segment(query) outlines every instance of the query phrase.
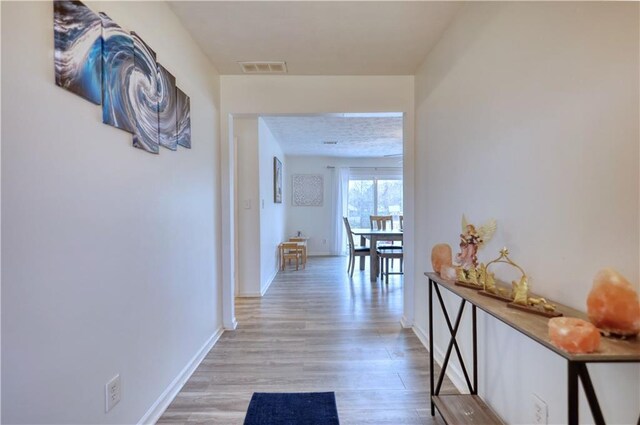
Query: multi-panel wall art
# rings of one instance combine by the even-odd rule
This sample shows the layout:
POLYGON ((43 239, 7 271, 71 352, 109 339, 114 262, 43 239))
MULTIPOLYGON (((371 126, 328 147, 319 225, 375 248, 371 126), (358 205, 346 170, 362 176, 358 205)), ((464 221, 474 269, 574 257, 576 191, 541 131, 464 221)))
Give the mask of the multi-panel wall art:
POLYGON ((159 153, 159 145, 171 150, 177 150, 177 145, 191 149, 190 98, 176 84, 176 78, 156 61, 156 54, 137 33, 126 31, 104 13, 96 14, 80 1, 54 1, 55 78, 56 84, 102 107, 103 122, 133 134, 133 146, 155 154, 159 153))

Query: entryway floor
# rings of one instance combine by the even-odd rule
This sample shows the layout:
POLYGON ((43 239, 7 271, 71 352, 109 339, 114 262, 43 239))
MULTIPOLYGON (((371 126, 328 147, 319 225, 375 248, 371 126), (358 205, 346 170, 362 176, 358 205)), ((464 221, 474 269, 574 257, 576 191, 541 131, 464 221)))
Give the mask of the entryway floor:
MULTIPOLYGON (((442 424, 441 418, 431 418, 429 408, 429 353, 410 329, 403 329, 400 324, 403 302, 403 276, 392 275, 388 284, 369 281, 368 264, 365 271, 356 270, 351 280, 346 272, 347 266, 345 257, 310 257, 305 270, 295 271, 290 268, 278 274, 265 296, 261 298, 238 298, 236 302, 237 330, 225 332, 160 419, 159 424, 242 424, 252 392, 296 392, 335 391, 341 425, 391 424, 442 424)), ((441 392, 457 392, 450 381, 446 378, 441 392)))

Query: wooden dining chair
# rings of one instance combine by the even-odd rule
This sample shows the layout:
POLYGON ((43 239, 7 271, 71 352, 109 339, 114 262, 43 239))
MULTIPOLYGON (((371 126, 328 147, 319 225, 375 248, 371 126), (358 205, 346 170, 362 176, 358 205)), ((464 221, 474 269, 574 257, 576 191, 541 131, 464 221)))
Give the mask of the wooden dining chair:
POLYGON ((402 275, 403 273, 402 267, 403 261, 403 246, 395 246, 395 247, 384 249, 378 249, 377 254, 380 260, 380 272, 381 282, 384 278, 385 283, 389 284, 389 274, 395 274, 402 275), (400 259, 400 272, 391 272, 390 269, 389 261, 391 261, 391 267, 393 264, 394 259, 400 259))
POLYGON ((349 250, 348 271, 349 275, 352 277, 354 272, 355 266, 355 261, 356 257, 363 257, 370 256, 370 248, 365 246, 356 246, 354 243, 354 236, 351 230, 351 227, 347 217, 343 217, 343 219, 345 226, 348 239, 349 250))
POLYGON ((284 271, 287 259, 290 265, 292 259, 293 261, 295 258, 296 270, 300 270, 298 269, 301 262, 304 268, 305 264, 302 261, 302 251, 300 245, 296 242, 284 242, 280 244, 281 258, 281 269, 284 271))
POLYGON ((295 242, 299 244, 301 250, 302 256, 302 261, 306 266, 307 258, 307 244, 308 238, 306 237, 290 237, 288 242, 295 242))
MULTIPOLYGON (((379 216, 377 215, 370 215, 370 225, 372 230, 393 230, 393 217, 390 215, 379 216)), ((394 241, 389 241, 379 240, 376 249, 380 250, 393 249, 398 247, 398 245, 395 245, 394 241)), ((393 265, 393 259, 392 262, 393 265)))

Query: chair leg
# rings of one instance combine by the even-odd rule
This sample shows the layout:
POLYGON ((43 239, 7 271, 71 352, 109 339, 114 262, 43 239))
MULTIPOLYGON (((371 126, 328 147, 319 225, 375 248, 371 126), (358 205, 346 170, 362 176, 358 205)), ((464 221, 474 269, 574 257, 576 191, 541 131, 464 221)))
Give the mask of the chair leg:
POLYGON ((353 276, 355 265, 355 254, 354 254, 351 259, 351 267, 350 274, 349 272, 350 277, 354 277, 353 276))
POLYGON ((350 274, 352 265, 352 261, 353 255, 350 251, 349 253, 348 263, 348 267, 347 271, 349 275, 350 274))

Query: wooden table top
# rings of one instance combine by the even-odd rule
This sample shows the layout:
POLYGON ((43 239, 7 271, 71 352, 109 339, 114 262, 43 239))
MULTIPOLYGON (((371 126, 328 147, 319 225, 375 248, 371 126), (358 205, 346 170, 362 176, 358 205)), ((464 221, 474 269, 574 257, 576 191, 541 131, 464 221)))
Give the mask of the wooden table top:
MULTIPOLYGON (((609 337, 602 337, 600 347, 598 352, 587 354, 571 354, 553 345, 548 335, 548 318, 516 309, 507 307, 507 303, 496 299, 479 294, 477 290, 455 285, 455 283, 444 279, 434 272, 424 272, 425 276, 476 306, 487 313, 518 331, 524 334, 570 361, 585 362, 640 362, 640 337, 626 340, 609 337)), ((557 305, 557 310, 567 317, 575 317, 588 320, 586 314, 570 307, 553 302, 557 305)))

